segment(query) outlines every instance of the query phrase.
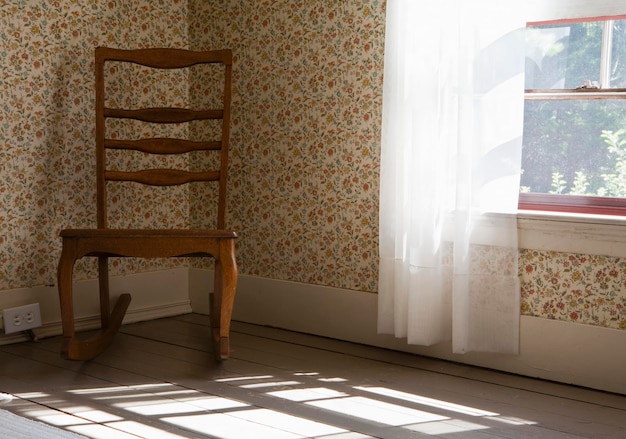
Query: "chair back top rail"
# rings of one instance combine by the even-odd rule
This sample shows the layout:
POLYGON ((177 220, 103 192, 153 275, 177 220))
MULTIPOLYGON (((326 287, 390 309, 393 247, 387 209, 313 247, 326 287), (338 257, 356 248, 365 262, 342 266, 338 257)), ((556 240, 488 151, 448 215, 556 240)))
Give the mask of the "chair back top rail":
POLYGON ((226 65, 232 65, 232 52, 228 49, 201 52, 201 56, 186 49, 166 48, 153 48, 129 50, 105 47, 97 47, 95 53, 96 59, 96 63, 102 63, 106 61, 119 61, 130 62, 148 67, 168 69, 174 69, 190 67, 197 64, 204 63, 222 63, 226 65))

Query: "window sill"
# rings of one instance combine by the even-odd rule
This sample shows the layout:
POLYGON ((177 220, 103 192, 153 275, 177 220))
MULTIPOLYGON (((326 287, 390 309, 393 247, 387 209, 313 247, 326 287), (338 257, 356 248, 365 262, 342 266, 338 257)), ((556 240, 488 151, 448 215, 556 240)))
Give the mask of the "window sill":
POLYGON ((528 211, 520 210, 517 216, 518 220, 519 244, 521 248, 585 254, 592 254, 619 257, 626 257, 626 217, 606 215, 568 213, 560 212, 528 211))

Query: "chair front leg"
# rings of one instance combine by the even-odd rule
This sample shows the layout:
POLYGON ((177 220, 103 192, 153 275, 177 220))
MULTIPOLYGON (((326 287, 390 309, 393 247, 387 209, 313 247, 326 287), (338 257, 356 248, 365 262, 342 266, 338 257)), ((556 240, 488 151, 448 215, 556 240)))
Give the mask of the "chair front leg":
POLYGON ((76 250, 74 240, 63 239, 63 244, 62 251, 57 270, 57 279, 64 341, 61 352, 64 357, 68 357, 68 351, 72 340, 75 336, 75 327, 73 301, 73 271, 76 259, 76 250))
POLYGON ((217 345, 218 353, 218 359, 222 360, 229 358, 229 335, 237 283, 238 274, 235 256, 235 245, 234 240, 220 240, 220 247, 219 256, 216 260, 215 266, 214 285, 214 294, 211 300, 211 323, 213 331, 213 337, 217 345))
MULTIPOLYGON (((129 294, 121 294, 113 310, 109 314, 108 273, 103 273, 108 279, 100 282, 101 314, 102 328, 94 334, 84 339, 77 337, 75 330, 75 320, 73 304, 73 270, 76 260, 81 256, 77 251, 77 241, 69 238, 63 238, 63 247, 57 273, 63 332, 63 343, 60 354, 65 358, 75 360, 89 360, 94 358, 104 350, 112 341, 122 322, 132 298, 129 294)), ((100 261, 100 274, 103 274, 102 266, 106 259, 100 261)))

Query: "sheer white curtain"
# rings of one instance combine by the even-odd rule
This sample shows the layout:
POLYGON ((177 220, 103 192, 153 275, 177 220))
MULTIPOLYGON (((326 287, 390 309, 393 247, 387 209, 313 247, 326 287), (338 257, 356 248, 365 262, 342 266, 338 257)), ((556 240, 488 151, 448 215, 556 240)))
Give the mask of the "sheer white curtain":
POLYGON ((518 197, 523 123, 524 16, 511 0, 440 0, 436 2, 420 2, 413 0, 387 0, 381 167, 380 216, 379 332, 407 338, 409 344, 432 345, 452 338, 453 352, 484 351, 517 353, 519 342, 519 290, 516 210, 518 197))

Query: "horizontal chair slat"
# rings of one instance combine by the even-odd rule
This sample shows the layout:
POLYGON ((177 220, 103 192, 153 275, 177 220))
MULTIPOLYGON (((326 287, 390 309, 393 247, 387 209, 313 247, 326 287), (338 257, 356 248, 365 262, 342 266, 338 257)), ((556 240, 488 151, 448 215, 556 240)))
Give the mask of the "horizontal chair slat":
POLYGON ((128 110, 130 109, 104 108, 104 117, 127 119, 132 119, 155 123, 182 123, 197 120, 223 119, 223 110, 219 109, 211 110, 194 110, 182 108, 149 108, 128 110))
POLYGON ((196 172, 192 172, 180 170, 168 169, 150 169, 152 170, 134 171, 105 171, 105 180, 112 181, 131 181, 143 184, 155 186, 159 186, 178 185, 192 182, 209 181, 218 181, 220 176, 220 171, 196 172))
POLYGON ((222 141, 209 141, 201 142, 182 139, 162 138, 149 138, 151 139, 130 140, 106 139, 104 143, 105 148, 110 149, 134 150, 154 154, 172 154, 185 153, 195 151, 200 151, 217 150, 221 149, 222 141))

